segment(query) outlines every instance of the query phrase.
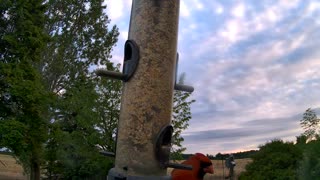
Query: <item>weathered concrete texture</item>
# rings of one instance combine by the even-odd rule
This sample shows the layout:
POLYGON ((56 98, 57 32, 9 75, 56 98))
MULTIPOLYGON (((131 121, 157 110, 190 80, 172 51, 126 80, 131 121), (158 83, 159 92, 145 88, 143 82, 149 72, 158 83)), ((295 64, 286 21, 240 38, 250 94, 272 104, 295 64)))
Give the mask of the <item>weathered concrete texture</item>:
POLYGON ((121 111, 117 143, 116 164, 115 170, 130 176, 161 176, 166 175, 166 169, 161 169, 154 155, 154 145, 158 134, 162 127, 170 124, 171 118, 172 104, 174 81, 175 61, 177 49, 178 20, 179 14, 179 0, 133 0, 129 33, 129 39, 133 40, 138 44, 140 52, 140 60, 137 70, 134 75, 129 81, 125 83, 122 98, 121 111))

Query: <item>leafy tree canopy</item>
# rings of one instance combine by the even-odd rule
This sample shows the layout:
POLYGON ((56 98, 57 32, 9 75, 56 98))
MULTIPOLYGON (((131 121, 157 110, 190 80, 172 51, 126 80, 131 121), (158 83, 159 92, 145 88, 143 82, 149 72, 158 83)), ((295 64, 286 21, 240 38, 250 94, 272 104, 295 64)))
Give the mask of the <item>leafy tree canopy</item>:
POLYGON ((301 127, 305 130, 303 134, 304 135, 309 139, 313 139, 319 136, 320 131, 320 118, 318 118, 315 111, 310 108, 308 108, 303 115, 303 117, 300 121, 300 123, 301 127))
POLYGON ((254 161, 246 166, 246 172, 242 173, 239 179, 296 179, 297 175, 297 169, 300 161, 302 157, 302 153, 300 149, 291 142, 284 142, 281 140, 273 140, 260 147, 260 150, 252 158, 254 161))
MULTIPOLYGON (((173 135, 172 138, 172 143, 173 145, 171 153, 171 159, 182 159, 182 154, 186 149, 186 148, 182 146, 182 141, 183 143, 184 139, 181 135, 182 131, 186 129, 189 125, 189 121, 192 117, 191 112, 191 104, 195 102, 195 100, 190 100, 191 93, 187 92, 179 91, 174 91, 173 107, 172 116, 172 125, 174 129, 173 135)), ((178 83, 180 84, 184 84, 185 77, 185 73, 181 74, 178 83)))
POLYGON ((5 147, 11 150, 20 163, 22 164, 26 172, 30 172, 30 179, 40 179, 40 167, 43 162, 42 158, 44 149, 43 146, 47 139, 48 120, 44 118, 46 114, 52 97, 50 93, 46 91, 42 83, 40 74, 36 67, 37 67, 41 59, 41 53, 45 44, 46 44, 50 37, 44 32, 44 13, 46 9, 46 3, 41 0, 18 0, 14 1, 9 0, 1 2, 0 11, 1 16, 0 21, 0 47, 0 89, 0 132, 2 133, 0 137, 0 147, 5 147))

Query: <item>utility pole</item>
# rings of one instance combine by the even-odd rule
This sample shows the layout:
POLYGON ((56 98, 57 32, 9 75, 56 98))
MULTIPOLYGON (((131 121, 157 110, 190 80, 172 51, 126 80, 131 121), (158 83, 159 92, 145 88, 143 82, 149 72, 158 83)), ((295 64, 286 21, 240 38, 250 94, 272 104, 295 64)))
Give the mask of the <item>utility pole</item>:
POLYGON ((109 171, 108 179, 132 179, 136 180, 145 179, 171 179, 167 175, 167 167, 174 167, 188 169, 191 168, 168 163, 171 146, 171 138, 173 130, 170 124, 171 120, 173 94, 173 90, 176 89, 192 92, 193 88, 188 86, 176 85, 177 47, 177 43, 179 12, 179 0, 133 0, 132 5, 128 40, 125 45, 124 52, 124 61, 123 74, 101 70, 96 71, 98 75, 110 77, 123 80, 124 84, 122 95, 120 117, 118 124, 117 143, 115 162, 115 167, 109 171))

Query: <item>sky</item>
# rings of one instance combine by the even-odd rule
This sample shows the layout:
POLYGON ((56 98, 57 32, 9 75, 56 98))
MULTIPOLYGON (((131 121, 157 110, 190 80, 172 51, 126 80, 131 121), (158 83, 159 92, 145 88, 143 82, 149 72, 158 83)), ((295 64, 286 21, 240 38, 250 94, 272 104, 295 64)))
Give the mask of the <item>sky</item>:
MULTIPOLYGON (((178 43, 179 61, 179 73, 186 72, 186 85, 192 85, 195 89, 191 98, 197 101, 191 106, 192 118, 189 122, 190 127, 181 134, 185 140, 183 144, 187 149, 186 153, 193 153, 200 152, 208 154, 227 153, 256 149, 268 141, 278 138, 288 141, 294 141, 296 136, 300 135, 303 131, 300 127, 299 122, 306 108, 319 108, 320 102, 320 50, 320 0, 220 0, 180 0, 180 9, 178 43)), ((107 12, 111 21, 111 25, 117 25, 120 33, 118 42, 112 53, 112 61, 116 63, 123 63, 123 46, 128 36, 131 7, 131 0, 108 0, 107 5, 107 12)))

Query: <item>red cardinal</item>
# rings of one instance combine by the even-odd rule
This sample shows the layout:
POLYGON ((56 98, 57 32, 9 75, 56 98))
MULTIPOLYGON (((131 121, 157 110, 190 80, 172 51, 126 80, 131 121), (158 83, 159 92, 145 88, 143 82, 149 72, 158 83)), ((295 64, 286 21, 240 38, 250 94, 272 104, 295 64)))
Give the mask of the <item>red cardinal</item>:
POLYGON ((213 174, 214 172, 212 163, 210 159, 206 156, 200 153, 196 153, 196 154, 192 156, 187 160, 181 163, 183 164, 192 165, 192 170, 188 170, 174 169, 171 174, 172 176, 172 180, 203 180, 204 175, 207 173, 213 174))

